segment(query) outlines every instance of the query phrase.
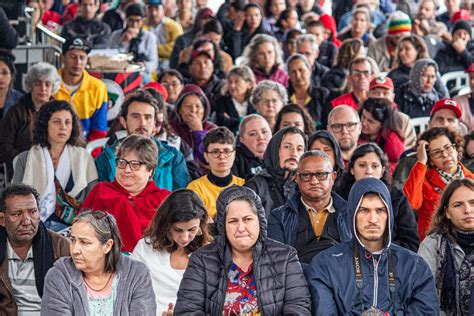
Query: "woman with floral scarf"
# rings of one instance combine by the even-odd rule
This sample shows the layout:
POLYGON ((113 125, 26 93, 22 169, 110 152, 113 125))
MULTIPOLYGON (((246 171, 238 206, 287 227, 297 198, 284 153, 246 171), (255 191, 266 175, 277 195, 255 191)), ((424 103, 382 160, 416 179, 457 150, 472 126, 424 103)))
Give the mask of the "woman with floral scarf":
POLYGON ((434 127, 424 132, 420 137, 417 143, 417 161, 412 169, 404 186, 403 190, 412 208, 418 212, 418 228, 421 240, 423 240, 430 224, 432 216, 445 189, 453 180, 467 178, 474 179, 474 174, 464 167, 460 161, 463 151, 463 138, 457 131, 453 131, 443 127, 434 127))

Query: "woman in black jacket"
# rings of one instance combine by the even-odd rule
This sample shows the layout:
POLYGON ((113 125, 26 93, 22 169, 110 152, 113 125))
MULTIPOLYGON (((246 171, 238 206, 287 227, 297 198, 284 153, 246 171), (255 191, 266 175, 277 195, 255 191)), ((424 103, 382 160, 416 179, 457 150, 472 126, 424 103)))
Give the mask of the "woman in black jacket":
POLYGON ((430 116, 431 111, 434 103, 445 96, 440 94, 435 87, 437 81, 441 81, 436 62, 431 59, 427 58, 417 60, 410 72, 410 81, 395 89, 395 102, 398 106, 398 110, 406 114, 412 118, 430 116))
POLYGON ((267 238, 267 222, 260 198, 251 189, 234 185, 222 191, 217 200, 217 215, 216 220, 218 236, 212 244, 202 247, 191 256, 188 267, 182 279, 178 294, 174 315, 204 314, 209 315, 240 315, 244 314, 277 315, 311 315, 311 301, 305 278, 295 250, 289 246, 279 243, 267 238))
POLYGON ((346 199, 347 199, 353 184, 358 180, 369 177, 373 177, 381 179, 388 187, 390 192, 394 216, 394 223, 392 241, 393 242, 403 247, 416 252, 420 242, 415 214, 403 192, 391 185, 389 179, 389 172, 390 168, 386 157, 384 153, 376 143, 368 143, 359 146, 354 152, 349 163, 348 167, 344 172, 340 181, 337 182, 336 192, 346 199))
POLYGON ((238 131, 239 125, 243 117, 249 114, 255 113, 255 109, 251 102, 250 97, 254 88, 256 85, 256 81, 254 73, 249 67, 244 65, 245 66, 235 66, 230 69, 227 78, 227 82, 224 88, 224 95, 218 98, 215 103, 216 113, 216 124, 219 126, 225 126, 235 133, 238 131))
POLYGON ((240 15, 234 23, 233 29, 225 35, 224 40, 229 48, 229 52, 234 60, 240 56, 241 56, 244 49, 250 42, 253 37, 258 34, 269 34, 268 30, 264 27, 263 20, 263 12, 260 6, 256 3, 248 3, 244 9, 245 15, 241 17, 240 15))

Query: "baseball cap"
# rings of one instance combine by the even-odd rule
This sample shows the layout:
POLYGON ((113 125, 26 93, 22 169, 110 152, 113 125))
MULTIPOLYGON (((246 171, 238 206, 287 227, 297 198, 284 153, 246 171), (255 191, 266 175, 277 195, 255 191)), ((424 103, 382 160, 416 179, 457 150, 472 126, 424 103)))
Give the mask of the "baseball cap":
POLYGON ((462 115, 462 111, 460 106, 459 103, 454 100, 448 98, 444 98, 436 102, 433 107, 431 111, 430 116, 433 116, 434 113, 439 110, 444 109, 452 110, 456 115, 460 119, 462 115))
POLYGON ((162 5, 162 0, 149 0, 145 1, 146 6, 147 5, 154 6, 158 6, 162 5))
POLYGON ((379 76, 375 78, 370 82, 370 84, 369 89, 378 88, 385 88, 390 90, 394 90, 394 87, 393 82, 391 79, 391 78, 383 76, 379 76))
POLYGON ((201 55, 205 55, 212 60, 213 60, 212 56, 211 55, 208 51, 201 47, 197 47, 199 48, 194 49, 191 54, 191 61, 195 59, 197 57, 201 55))
POLYGON ((77 49, 84 51, 87 55, 91 50, 91 46, 85 39, 78 37, 74 37, 66 40, 62 47, 62 53, 65 54, 65 53, 70 50, 77 49))
POLYGON ((474 72, 474 63, 471 63, 467 69, 466 68, 465 73, 469 73, 474 72))

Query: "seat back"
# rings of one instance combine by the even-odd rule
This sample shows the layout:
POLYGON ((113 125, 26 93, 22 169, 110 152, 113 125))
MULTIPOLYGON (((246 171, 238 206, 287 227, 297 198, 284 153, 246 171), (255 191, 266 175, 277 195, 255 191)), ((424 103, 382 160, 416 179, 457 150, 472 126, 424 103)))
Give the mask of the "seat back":
POLYGON ((422 133, 427 129, 430 118, 430 117, 426 116, 428 117, 423 117, 413 118, 410 120, 417 134, 418 135, 422 133))
POLYGON ((468 85, 468 78, 467 74, 463 71, 457 71, 453 72, 445 73, 441 78, 441 79, 443 83, 447 88, 451 97, 453 97, 458 94, 460 90, 468 85))

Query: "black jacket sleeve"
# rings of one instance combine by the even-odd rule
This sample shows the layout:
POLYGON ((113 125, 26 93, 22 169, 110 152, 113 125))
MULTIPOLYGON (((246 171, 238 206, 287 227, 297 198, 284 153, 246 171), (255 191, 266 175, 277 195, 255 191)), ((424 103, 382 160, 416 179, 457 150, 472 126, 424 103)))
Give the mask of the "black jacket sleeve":
POLYGON ((393 187, 391 191, 392 202, 394 214, 394 227, 392 241, 397 244, 407 249, 417 252, 420 243, 420 239, 415 214, 403 192, 393 187))
POLYGON ((0 33, 0 48, 8 49, 9 50, 13 49, 17 46, 19 38, 19 36, 16 30, 11 26, 8 18, 6 14, 3 9, 3 8, 0 7, 0 30, 2 30, 0 33))

